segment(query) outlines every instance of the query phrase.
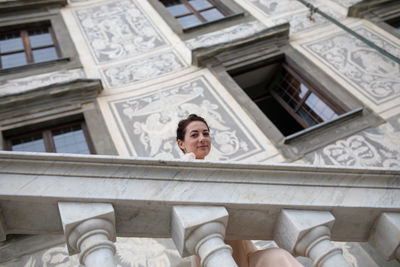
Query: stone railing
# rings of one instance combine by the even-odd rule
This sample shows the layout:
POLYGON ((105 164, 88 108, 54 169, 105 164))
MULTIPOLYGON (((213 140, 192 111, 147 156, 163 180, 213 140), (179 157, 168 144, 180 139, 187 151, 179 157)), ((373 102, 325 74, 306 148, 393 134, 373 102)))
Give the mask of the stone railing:
POLYGON ((286 164, 265 164, 175 160, 167 161, 139 158, 30 153, 0 152, 0 238, 4 240, 7 234, 51 234, 64 233, 70 255, 79 253, 81 264, 88 266, 115 266, 114 260, 116 236, 133 237, 172 237, 181 256, 200 255, 202 266, 236 266, 231 255, 231 248, 223 242, 224 239, 261 240, 274 240, 281 247, 294 254, 311 258, 316 266, 350 266, 344 259, 340 250, 332 245, 331 241, 369 242, 387 259, 400 259, 400 169, 327 167, 286 164))

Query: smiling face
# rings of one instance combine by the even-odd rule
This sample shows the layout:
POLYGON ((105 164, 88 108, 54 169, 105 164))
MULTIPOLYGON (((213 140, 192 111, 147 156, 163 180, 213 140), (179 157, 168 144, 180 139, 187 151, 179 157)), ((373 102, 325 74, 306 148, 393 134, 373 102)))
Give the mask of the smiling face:
POLYGON ((210 151, 211 147, 211 140, 208 128, 206 124, 201 121, 193 121, 187 125, 184 136, 184 140, 179 140, 177 141, 180 148, 186 153, 190 153, 190 152, 194 153, 197 159, 203 159, 207 156, 210 151))

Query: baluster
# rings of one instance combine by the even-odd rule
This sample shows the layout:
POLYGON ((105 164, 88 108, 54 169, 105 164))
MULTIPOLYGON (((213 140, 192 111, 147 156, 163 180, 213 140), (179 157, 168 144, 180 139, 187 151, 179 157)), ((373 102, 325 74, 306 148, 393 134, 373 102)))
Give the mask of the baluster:
POLYGON ((391 260, 395 259, 400 260, 400 213, 382 213, 373 228, 370 236, 368 242, 383 256, 385 260, 391 260))
POLYGON ((114 243, 116 240, 115 221, 114 210, 111 204, 105 203, 78 203, 62 202, 58 204, 62 222, 68 250, 70 255, 79 253, 79 259, 81 264, 87 267, 93 267, 97 266, 108 267, 115 267, 116 265, 114 257, 115 253, 115 247, 114 243))
POLYGON ((201 266, 208 267, 233 267, 237 266, 232 256, 232 248, 224 243, 225 232, 228 220, 228 213, 224 207, 190 206, 174 206, 172 213, 172 237, 178 250, 182 257, 193 255, 199 255, 201 266))
POLYGON ((334 223, 335 219, 330 212, 322 211, 283 210, 280 215, 277 224, 274 235, 275 242, 281 247, 287 250, 297 256, 302 256, 312 258, 314 267, 335 267, 339 266, 344 267, 352 267, 344 258, 341 249, 335 246, 330 240, 330 230, 334 223))

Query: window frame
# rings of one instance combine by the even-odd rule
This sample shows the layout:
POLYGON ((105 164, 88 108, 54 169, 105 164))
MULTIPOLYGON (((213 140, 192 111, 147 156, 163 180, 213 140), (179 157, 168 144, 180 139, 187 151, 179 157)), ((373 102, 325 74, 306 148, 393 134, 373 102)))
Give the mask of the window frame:
POLYGON ((49 24, 53 31, 55 40, 58 45, 58 52, 60 56, 58 59, 42 62, 33 63, 20 66, 3 69, 0 69, 0 83, 9 80, 16 79, 33 75, 37 75, 57 71, 63 69, 67 69, 82 68, 78 54, 74 44, 60 12, 59 7, 50 7, 44 10, 43 8, 39 9, 34 8, 28 12, 21 13, 22 11, 5 12, 0 20, 0 27, 3 31, 7 31, 7 29, 13 29, 20 28, 31 25, 49 24))
POLYGON ((21 39, 23 45, 23 49, 2 53, 0 49, 0 70, 10 69, 11 68, 15 68, 27 65, 40 63, 34 61, 33 51, 36 50, 46 48, 54 47, 56 51, 57 55, 57 59, 54 59, 46 61, 41 62, 47 62, 56 60, 61 58, 62 56, 61 52, 60 47, 55 36, 54 30, 52 28, 49 22, 45 22, 35 25, 30 24, 26 25, 19 25, 21 26, 14 29, 7 28, 5 31, 0 28, 0 34, 11 34, 15 33, 19 35, 21 39), (41 29, 45 29, 46 27, 52 39, 52 45, 45 45, 33 48, 30 42, 30 36, 29 31, 41 29), (25 55, 27 63, 23 65, 7 68, 3 68, 3 62, 1 56, 19 53, 23 52, 25 55))
MULTIPOLYGON (((313 93, 323 102, 333 110, 339 115, 346 113, 344 109, 337 103, 328 97, 316 86, 314 84, 303 77, 301 75, 294 67, 283 61, 281 68, 287 72, 299 82, 306 85, 308 90, 305 95, 301 99, 301 101, 297 104, 295 108, 290 107, 290 105, 283 100, 274 89, 276 84, 277 83, 273 82, 272 86, 268 89, 273 97, 304 129, 307 129, 314 126, 312 125, 308 125, 297 113, 305 104, 310 94, 313 93)), ((315 125, 317 125, 324 122, 323 120, 315 125)), ((330 121, 325 121, 326 122, 330 121)))
POLYGON ((255 19, 250 14, 238 4, 233 1, 229 0, 212 0, 220 6, 221 10, 225 10, 223 11, 231 14, 220 19, 200 24, 192 27, 186 28, 183 27, 159 0, 148 0, 149 3, 168 25, 182 40, 186 40, 197 37, 199 35, 205 34, 226 28, 237 24, 247 22, 255 19))
MULTIPOLYGON (((57 153, 54 141, 53 131, 63 129, 68 127, 75 126, 79 125, 81 128, 84 135, 85 140, 89 150, 90 154, 97 154, 91 139, 90 136, 89 131, 86 124, 84 120, 77 120, 79 121, 74 121, 62 124, 58 124, 55 126, 42 127, 31 131, 27 130, 19 134, 10 136, 5 135, 5 149, 9 151, 13 151, 12 148, 12 142, 17 139, 20 139, 32 136, 36 136, 41 135, 42 137, 46 152, 47 153, 57 153)), ((30 127, 35 127, 34 125, 30 127)))
MULTIPOLYGON (((201 23, 199 24, 203 24, 215 22, 222 20, 231 15, 232 15, 231 11, 219 3, 214 0, 205 0, 208 1, 211 5, 211 7, 206 8, 199 10, 198 10, 191 4, 190 4, 188 0, 179 0, 189 11, 188 13, 184 13, 176 16, 172 14, 171 15, 177 20, 182 17, 193 15, 198 19, 199 19, 201 23), (225 17, 215 20, 209 21, 200 13, 212 9, 216 9, 225 17)), ((197 26, 192 26, 186 27, 180 23, 184 31, 194 27, 198 27, 197 26)), ((168 9, 168 7, 165 2, 169 0, 167 0, 160 0, 164 6, 168 9)))

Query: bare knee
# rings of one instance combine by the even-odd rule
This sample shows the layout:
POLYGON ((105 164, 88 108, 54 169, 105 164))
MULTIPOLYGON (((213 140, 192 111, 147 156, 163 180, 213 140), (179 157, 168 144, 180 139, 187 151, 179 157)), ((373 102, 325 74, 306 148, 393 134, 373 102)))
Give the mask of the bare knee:
POLYGON ((259 267, 297 267, 302 266, 290 253, 283 249, 279 248, 268 248, 270 249, 261 250, 254 253, 249 257, 250 266, 259 267))

